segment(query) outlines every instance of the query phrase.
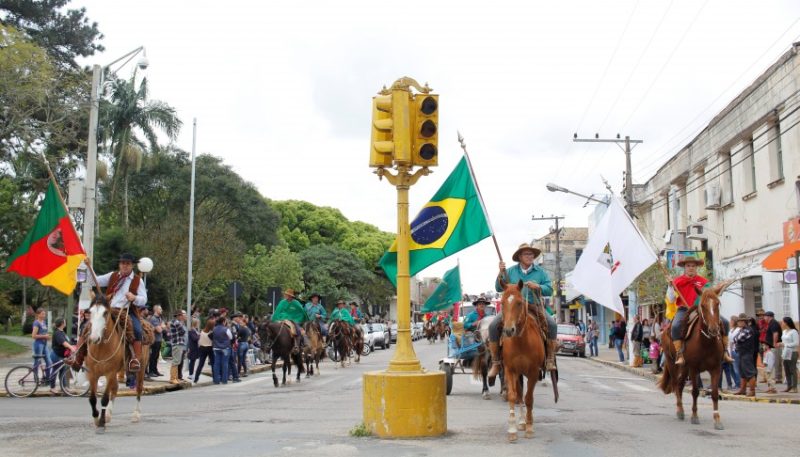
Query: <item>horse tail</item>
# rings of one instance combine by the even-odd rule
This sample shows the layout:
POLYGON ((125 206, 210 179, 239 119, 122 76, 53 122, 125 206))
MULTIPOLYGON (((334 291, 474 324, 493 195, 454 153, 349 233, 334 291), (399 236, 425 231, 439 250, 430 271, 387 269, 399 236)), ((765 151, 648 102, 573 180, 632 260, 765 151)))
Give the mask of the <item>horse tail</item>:
POLYGON ((670 362, 664 364, 662 377, 658 380, 657 386, 661 389, 664 394, 669 394, 673 393, 674 389, 674 379, 670 362))
POLYGON ((482 380, 482 365, 484 358, 484 353, 478 353, 473 359, 471 364, 472 374, 473 379, 478 380, 482 380))

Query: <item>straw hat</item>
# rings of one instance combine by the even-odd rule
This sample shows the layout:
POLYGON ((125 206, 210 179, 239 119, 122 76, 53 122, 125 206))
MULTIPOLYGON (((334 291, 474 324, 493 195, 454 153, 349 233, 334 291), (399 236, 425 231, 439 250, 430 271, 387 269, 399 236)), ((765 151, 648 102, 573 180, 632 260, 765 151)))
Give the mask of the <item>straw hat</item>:
POLYGON ((704 265, 704 260, 698 258, 693 256, 685 256, 676 264, 680 267, 684 267, 687 263, 692 263, 699 267, 704 265))
POLYGON ((295 293, 294 289, 290 288, 288 288, 284 291, 284 295, 287 295, 293 297, 291 298, 295 298, 295 293))
POLYGON ((525 251, 532 251, 534 254, 534 259, 538 257, 541 253, 541 249, 532 246, 527 243, 522 243, 518 248, 513 255, 512 258, 513 261, 518 262, 519 260, 519 256, 525 251))

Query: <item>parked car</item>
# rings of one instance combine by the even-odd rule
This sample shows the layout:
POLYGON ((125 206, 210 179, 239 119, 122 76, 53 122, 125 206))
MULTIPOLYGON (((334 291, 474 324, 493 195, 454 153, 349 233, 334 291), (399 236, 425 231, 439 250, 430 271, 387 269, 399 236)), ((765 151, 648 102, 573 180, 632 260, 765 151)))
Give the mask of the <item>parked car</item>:
POLYGON ((565 353, 575 356, 585 357, 585 342, 584 337, 577 326, 570 324, 559 324, 557 333, 558 347, 558 353, 565 353))
POLYGON ((411 333, 412 335, 412 340, 414 341, 418 340, 422 338, 424 334, 423 329, 424 331, 424 324, 420 322, 419 322, 412 323, 411 333))
POLYGON ((385 324, 375 323, 370 324, 364 324, 362 328, 364 329, 365 343, 368 342, 372 350, 378 347, 385 349, 389 348, 391 344, 388 328, 385 324))
POLYGON ((395 323, 390 325, 390 339, 391 343, 396 343, 397 339, 397 324, 395 323))

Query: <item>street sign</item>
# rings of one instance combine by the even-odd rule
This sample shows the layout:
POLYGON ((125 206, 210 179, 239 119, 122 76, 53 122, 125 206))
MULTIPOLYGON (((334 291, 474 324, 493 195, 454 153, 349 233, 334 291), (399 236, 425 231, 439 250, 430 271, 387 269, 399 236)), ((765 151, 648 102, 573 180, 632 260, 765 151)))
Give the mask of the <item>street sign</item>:
POLYGON ((783 279, 784 283, 791 284, 796 284, 797 282, 797 274, 795 270, 787 270, 783 272, 783 279))
POLYGON ((243 284, 237 281, 233 281, 229 286, 228 289, 228 293, 232 298, 237 299, 241 297, 243 289, 243 284))
POLYGON ((796 267, 796 258, 793 256, 787 258, 787 267, 786 265, 787 270, 794 270, 796 267))

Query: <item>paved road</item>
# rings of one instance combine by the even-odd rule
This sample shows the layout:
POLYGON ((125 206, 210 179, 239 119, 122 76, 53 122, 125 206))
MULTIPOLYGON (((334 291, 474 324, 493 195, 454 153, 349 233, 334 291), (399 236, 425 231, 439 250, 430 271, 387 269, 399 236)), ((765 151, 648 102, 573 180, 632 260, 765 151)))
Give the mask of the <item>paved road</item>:
MULTIPOLYGON (((3 456, 54 455, 152 456, 187 455, 198 457, 282 455, 457 456, 496 453, 500 455, 616 456, 705 455, 745 456, 762 455, 800 455, 797 421, 799 406, 734 402, 720 404, 726 431, 713 430, 710 400, 700 399, 701 426, 678 422, 674 417, 674 401, 657 391, 649 380, 583 359, 559 358, 562 372, 561 399, 557 405, 553 402, 551 388, 539 385, 535 397, 535 438, 508 445, 505 440, 506 405, 497 400, 481 400, 479 390, 469 376, 456 376, 453 393, 448 399, 448 436, 439 439, 390 441, 350 437, 347 432, 361 421, 361 376, 364 371, 384 368, 394 348, 389 351, 378 351, 365 358, 361 364, 337 370, 327 361, 319 377, 278 389, 273 388, 270 375, 250 376, 243 383, 199 388, 144 398, 142 424, 129 423, 134 401, 130 397, 117 400, 113 419, 105 435, 95 435, 86 399, 56 398, 0 399, 0 440, 3 456)), ((443 343, 431 345, 424 341, 414 344, 425 367, 433 370, 444 351, 443 343)))

